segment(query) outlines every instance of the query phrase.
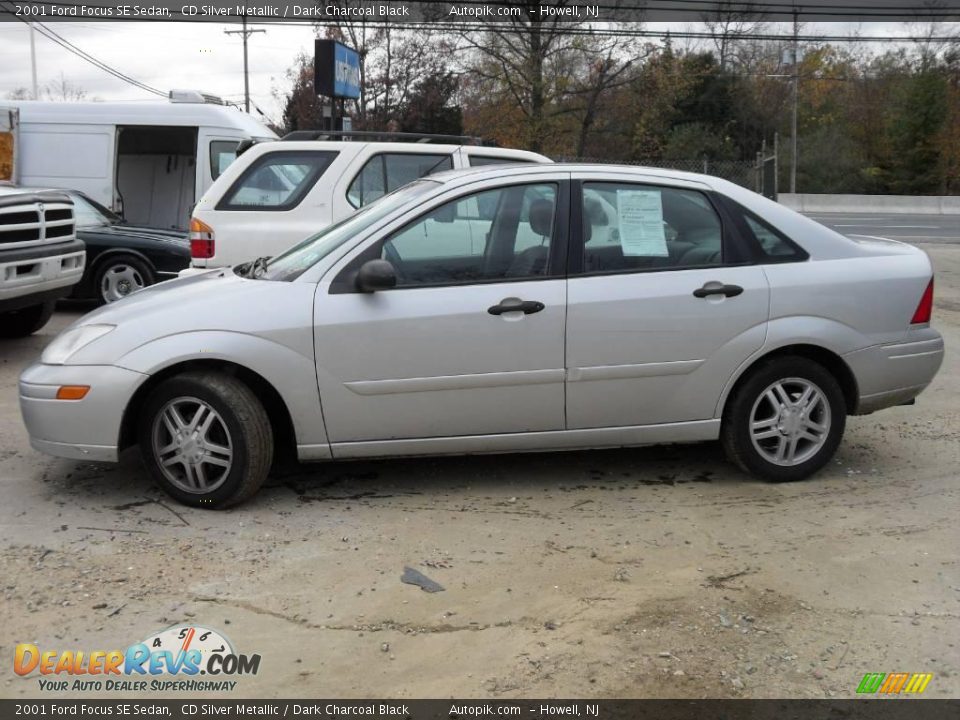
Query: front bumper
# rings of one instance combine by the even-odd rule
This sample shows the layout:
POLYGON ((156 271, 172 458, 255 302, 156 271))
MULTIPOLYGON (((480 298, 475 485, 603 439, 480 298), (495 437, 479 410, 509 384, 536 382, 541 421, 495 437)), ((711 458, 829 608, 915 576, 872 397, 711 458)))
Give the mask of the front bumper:
POLYGON ((0 255, 0 308, 5 311, 43 302, 43 297, 57 295, 52 291, 63 290, 58 296, 69 294, 69 288, 79 282, 83 274, 86 254, 83 242, 75 241, 14 250, 5 250, 0 255))
POLYGON ((939 333, 930 328, 914 331, 916 336, 907 342, 874 346, 843 356, 856 377, 859 389, 859 397, 856 414, 867 414, 884 408, 908 403, 918 396, 934 378, 942 363, 944 354, 944 343, 939 333))
POLYGON ((147 375, 114 366, 46 365, 37 363, 28 368, 20 375, 19 388, 21 412, 33 447, 41 452, 67 458, 114 462, 118 460, 120 431, 125 409, 137 388, 147 379, 147 375), (63 385, 87 385, 91 388, 83 400, 56 400, 57 389, 63 385))

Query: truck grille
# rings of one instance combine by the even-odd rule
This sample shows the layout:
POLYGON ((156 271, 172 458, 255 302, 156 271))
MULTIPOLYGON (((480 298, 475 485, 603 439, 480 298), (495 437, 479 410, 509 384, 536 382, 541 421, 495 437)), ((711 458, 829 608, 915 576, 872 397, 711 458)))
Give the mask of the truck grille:
POLYGON ((64 193, 27 193, 0 196, 0 248, 25 247, 50 242, 60 242, 74 238, 75 232, 72 201, 64 193))

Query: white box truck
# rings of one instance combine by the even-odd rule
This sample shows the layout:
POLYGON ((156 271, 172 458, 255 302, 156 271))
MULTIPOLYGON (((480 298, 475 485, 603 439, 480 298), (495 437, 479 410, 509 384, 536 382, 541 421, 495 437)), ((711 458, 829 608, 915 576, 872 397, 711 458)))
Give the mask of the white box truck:
POLYGON ((273 139, 277 136, 261 122, 238 109, 224 105, 216 98, 193 91, 171 91, 169 102, 86 102, 82 103, 4 100, 0 105, 0 180, 4 172, 4 154, 9 155, 9 179, 25 186, 80 190, 136 225, 187 230, 193 206, 233 159, 240 141, 273 139))

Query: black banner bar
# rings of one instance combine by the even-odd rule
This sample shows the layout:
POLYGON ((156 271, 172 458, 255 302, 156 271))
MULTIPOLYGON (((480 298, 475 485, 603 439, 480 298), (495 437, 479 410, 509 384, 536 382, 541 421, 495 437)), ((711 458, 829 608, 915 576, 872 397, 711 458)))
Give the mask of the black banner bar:
POLYGON ((917 698, 814 700, 478 700, 209 700, 193 699, 171 700, 120 700, 106 699, 72 700, 43 699, 31 700, 0 700, 0 718, 167 718, 194 720, 217 718, 399 718, 423 719, 454 718, 589 718, 645 720, 926 720, 954 719, 960 716, 960 700, 924 700, 917 698))
POLYGON ((44 2, 21 0, 0 0, 0 21, 143 21, 240 22, 245 17, 253 23, 300 22, 434 23, 458 25, 506 22, 511 23, 538 21, 548 23, 701 21, 720 18, 733 12, 756 21, 787 22, 797 19, 804 22, 960 21, 960 0, 811 0, 799 3, 794 0, 745 0, 741 2, 726 0, 534 0, 527 2, 483 2, 479 0, 463 0, 459 2, 439 2, 408 0, 249 0, 51 0, 44 2))

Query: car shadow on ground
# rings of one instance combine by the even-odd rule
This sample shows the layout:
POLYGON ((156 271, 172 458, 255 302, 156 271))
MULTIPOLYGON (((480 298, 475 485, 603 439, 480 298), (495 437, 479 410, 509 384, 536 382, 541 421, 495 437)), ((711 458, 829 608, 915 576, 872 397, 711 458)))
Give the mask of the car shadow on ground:
MULTIPOLYGON (((265 506, 296 506, 328 500, 355 500, 420 495, 436 497, 453 494, 500 496, 544 491, 615 490, 648 486, 676 486, 711 483, 739 484, 757 482, 727 462, 718 443, 707 443, 561 452, 403 458, 299 464, 272 474, 258 494, 237 508, 239 512, 265 506)), ((51 486, 57 500, 88 507, 121 505, 144 498, 166 498, 144 468, 137 448, 125 450, 118 464, 90 463, 56 460, 42 468, 42 481, 51 486)))

